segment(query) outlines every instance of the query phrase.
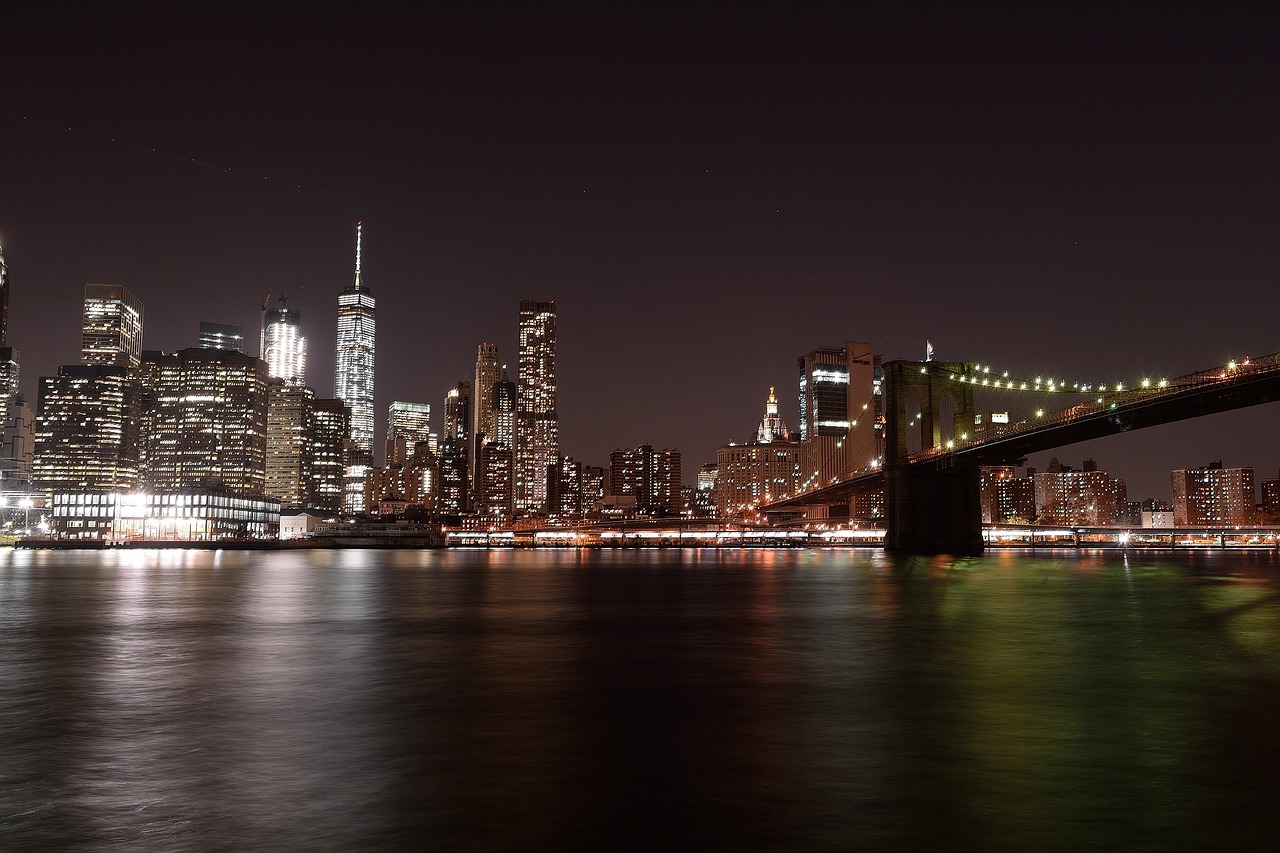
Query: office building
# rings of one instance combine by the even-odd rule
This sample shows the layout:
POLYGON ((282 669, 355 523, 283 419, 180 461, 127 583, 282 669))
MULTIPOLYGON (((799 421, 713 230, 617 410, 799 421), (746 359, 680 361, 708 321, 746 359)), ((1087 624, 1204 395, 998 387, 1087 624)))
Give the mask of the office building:
POLYGON ((283 509, 301 509, 310 505, 313 485, 313 469, 315 445, 315 393, 311 387, 288 385, 281 377, 271 377, 267 385, 267 409, 265 479, 265 496, 279 501, 283 509))
POLYGON ((778 405, 775 389, 771 387, 767 398, 765 415, 751 440, 743 443, 729 443, 718 448, 714 479, 716 491, 715 506, 719 516, 756 520, 759 505, 791 496, 797 491, 800 471, 800 442, 791 440, 790 434, 778 413, 778 405))
POLYGON ((16 398, 19 393, 20 368, 18 351, 12 347, 4 346, 0 348, 0 405, 7 401, 11 401, 16 398))
POLYGON ((244 338, 243 327, 202 321, 199 328, 198 348, 221 349, 239 352, 243 351, 244 338))
POLYGON ((285 307, 281 298, 281 306, 267 311, 263 314, 262 357, 266 363, 269 377, 282 379, 287 386, 306 386, 305 376, 307 353, 307 340, 301 331, 299 311, 285 307))
POLYGON ((10 292, 10 285, 9 274, 2 247, 0 245, 0 346, 8 346, 8 327, 10 292))
POLYGON ((1280 477, 1262 481, 1261 486, 1262 501, 1261 506, 1262 511, 1268 518, 1268 523, 1280 523, 1280 477))
POLYGON ((45 491, 126 491, 135 488, 139 480, 139 402, 135 384, 130 381, 126 368, 115 364, 63 365, 54 377, 41 377, 35 431, 32 477, 35 488, 45 491))
POLYGON ((545 504, 546 479, 545 472, 548 465, 554 464, 559 453, 556 372, 556 310, 554 301, 521 301, 519 319, 518 399, 515 438, 515 502, 517 511, 528 513, 540 512, 545 504))
POLYGON ((313 404, 312 425, 311 475, 308 499, 308 505, 323 512, 336 514, 343 510, 344 494, 344 482, 349 441, 349 410, 343 401, 336 399, 316 399, 313 404))
POLYGON ((1256 518, 1254 472, 1252 468, 1223 468, 1220 460, 1203 467, 1191 469, 1178 469, 1171 472, 1173 492, 1173 514, 1175 526, 1241 525, 1254 523, 1256 518))
POLYGON ((82 327, 82 364, 87 365, 113 365, 128 369, 136 369, 140 363, 142 350, 143 308, 141 301, 124 287, 104 284, 87 284, 85 288, 82 327))
POLYGON ((265 364, 258 358, 232 351, 192 347, 173 353, 147 351, 142 358, 142 392, 146 402, 145 483, 151 491, 174 492, 196 488, 219 490, 236 495, 260 497, 264 494, 268 403, 265 364))
POLYGON ((419 443, 431 441, 430 426, 431 409, 430 404, 399 401, 393 401, 388 408, 387 435, 385 446, 385 467, 403 466, 414 453, 419 443))
POLYGON ((373 463, 375 347, 375 299, 362 280, 362 224, 357 222, 355 275, 353 282, 338 297, 338 310, 335 361, 335 398, 342 400, 350 409, 351 436, 355 451, 350 464, 368 467, 373 463))
POLYGON ((801 489, 816 488, 872 465, 883 456, 881 397, 882 374, 879 357, 873 354, 871 343, 848 342, 843 346, 816 349, 798 359, 801 457, 801 489))
POLYGON ((559 522, 573 522, 581 519, 584 511, 583 500, 583 465, 571 457, 560 456, 555 464, 547 467, 547 497, 544 511, 551 520, 559 522))

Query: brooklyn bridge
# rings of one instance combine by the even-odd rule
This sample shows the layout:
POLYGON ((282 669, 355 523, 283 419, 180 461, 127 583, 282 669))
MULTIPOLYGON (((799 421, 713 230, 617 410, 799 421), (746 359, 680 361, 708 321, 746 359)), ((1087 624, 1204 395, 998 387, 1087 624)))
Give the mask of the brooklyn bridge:
POLYGON ((884 490, 886 550, 966 554, 984 550, 979 489, 982 466, 1021 464, 1029 454, 1126 432, 1280 400, 1280 353, 1257 358, 1244 358, 1175 378, 1140 378, 1131 383, 1084 383, 1057 378, 1016 376, 971 362, 898 360, 884 363, 881 397, 883 453, 865 466, 825 483, 813 483, 796 495, 762 505, 762 513, 778 519, 814 508, 846 506, 858 495, 884 490))

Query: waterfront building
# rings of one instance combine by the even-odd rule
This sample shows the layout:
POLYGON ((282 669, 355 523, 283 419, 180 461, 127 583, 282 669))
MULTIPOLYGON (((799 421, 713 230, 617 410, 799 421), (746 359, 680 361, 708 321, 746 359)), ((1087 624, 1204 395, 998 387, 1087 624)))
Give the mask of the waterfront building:
POLYGON ((713 462, 704 462, 699 471, 695 489, 693 515, 697 518, 716 518, 719 513, 716 502, 717 497, 718 469, 718 464, 713 462))
POLYGON ((793 440, 779 414, 775 389, 771 387, 766 403, 766 412, 752 440, 744 443, 729 443, 718 448, 715 468, 716 510, 721 517, 745 518, 756 514, 761 504, 791 496, 796 492, 800 474, 801 443, 793 440))
POLYGON ((404 466, 409 458, 416 451, 418 443, 431 441, 430 426, 431 408, 429 404, 400 401, 393 401, 388 408, 387 432, 385 458, 387 467, 404 466))
POLYGON ((1192 469, 1178 469, 1171 472, 1173 492, 1173 511, 1174 523, 1179 526, 1238 525, 1254 523, 1256 516, 1254 474, 1253 468, 1223 468, 1220 460, 1206 466, 1192 469))
POLYGON ((616 498, 633 498, 637 513, 666 517, 679 517, 682 505, 681 456, 678 449, 658 449, 646 444, 635 448, 615 449, 610 457, 609 496, 616 498))
POLYGON ((361 467, 360 471, 348 472, 348 476, 361 476, 372 464, 374 429, 375 318, 376 302, 369 289, 363 284, 361 268, 362 223, 357 222, 355 279, 338 297, 338 314, 335 359, 335 398, 342 400, 350 409, 351 436, 355 449, 351 465, 361 467))
POLYGON ((262 359, 266 362, 269 377, 282 379, 287 386, 306 386, 305 376, 307 352, 307 340, 301 332, 299 311, 285 307, 283 297, 280 307, 268 310, 263 316, 262 359))
POLYGON ((310 506, 314 481, 315 423, 315 391, 310 387, 290 385, 281 376, 268 379, 265 474, 265 495, 280 502, 283 509, 301 509, 310 506))
POLYGON ((142 391, 146 409, 145 446, 145 484, 150 491, 173 492, 195 488, 220 489, 236 495, 263 496, 265 484, 268 402, 266 369, 261 359, 233 351, 192 347, 173 353, 150 351, 143 354, 142 391))
POLYGON ((1029 523, 1036 518, 1035 480, 1030 476, 1018 477, 1014 466, 983 466, 980 471, 980 500, 983 524, 1029 523))
POLYGON ((167 492, 58 491, 50 495, 52 534, 58 540, 78 540, 206 542, 224 540, 273 540, 279 537, 280 507, 278 502, 264 498, 236 494, 226 490, 207 488, 193 488, 167 492))
POLYGON ((17 395, 5 405, 4 419, 0 433, 0 486, 5 491, 11 491, 15 489, 28 490, 32 474, 35 433, 35 421, 34 414, 21 395, 17 395))
POLYGON ((469 510, 471 495, 470 431, 472 427, 471 404, 471 386, 468 380, 459 380, 455 387, 447 392, 444 402, 444 428, 437 455, 439 466, 440 480, 437 508, 442 514, 461 515, 469 510))
POLYGON ((104 284, 85 284, 82 323, 82 364, 87 365, 113 365, 128 369, 138 369, 141 360, 143 323, 143 306, 140 300, 124 287, 104 284))
POLYGON ((349 409, 342 400, 335 399, 318 399, 313 402, 312 421, 311 475, 308 497, 308 505, 323 512, 332 514, 341 513, 344 505, 344 481, 349 441, 349 409))
POLYGON ((518 511, 532 513, 541 511, 545 505, 546 469, 559 455, 556 372, 556 310, 554 301, 520 301, 519 325, 518 401, 515 436, 515 504, 518 511))
POLYGON ((198 347, 209 349, 221 349, 239 352, 243 351, 244 336, 243 327, 239 326, 201 321, 199 329, 198 347))
POLYGON ((1053 458, 1045 472, 1036 472, 1033 477, 1037 519, 1042 524, 1061 525, 1103 526, 1123 522, 1127 509, 1127 489, 1123 480, 1112 478, 1107 472, 1099 470, 1094 460, 1085 460, 1082 471, 1077 471, 1053 458))
POLYGON ((59 490, 83 491, 88 490, 127 491, 137 486, 139 471, 138 393, 125 368, 117 364, 63 365, 57 375, 40 379, 32 468, 32 477, 35 488, 48 492, 59 490))

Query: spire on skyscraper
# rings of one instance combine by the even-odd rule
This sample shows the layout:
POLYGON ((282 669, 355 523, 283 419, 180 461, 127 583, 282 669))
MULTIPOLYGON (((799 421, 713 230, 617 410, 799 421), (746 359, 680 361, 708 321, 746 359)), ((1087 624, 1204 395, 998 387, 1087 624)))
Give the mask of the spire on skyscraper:
POLYGON ((362 221, 357 221, 356 245, 355 268, 354 280, 350 289, 357 291, 368 289, 363 286, 361 271, 362 239, 362 221))

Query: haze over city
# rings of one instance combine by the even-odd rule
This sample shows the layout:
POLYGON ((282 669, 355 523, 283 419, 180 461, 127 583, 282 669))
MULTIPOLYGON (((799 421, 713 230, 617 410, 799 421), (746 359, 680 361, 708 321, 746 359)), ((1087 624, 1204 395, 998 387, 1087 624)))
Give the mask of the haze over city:
MULTIPOLYGON (((290 293, 310 343, 309 382, 327 395, 333 374, 334 300, 352 276, 354 221, 365 221, 364 280, 379 299, 377 426, 392 399, 440 403, 446 390, 472 372, 477 343, 493 340, 513 365, 518 300, 557 301, 560 445, 566 453, 598 466, 613 448, 645 443, 682 449, 686 483, 717 446, 752 433, 771 385, 794 425, 798 356, 819 346, 867 339, 886 358, 923 358, 926 339, 944 359, 975 360, 1020 372, 1130 380, 1145 375, 1172 376, 1277 349, 1277 150, 1275 22, 1258 14, 1183 7, 1153 19, 1135 12, 1053 14, 902 11, 746 14, 731 6, 618 14, 499 10, 289 14, 161 7, 93 11, 71 22, 25 10, 5 27, 0 237, 12 280, 10 343, 22 352, 22 390, 34 401, 36 379, 77 360, 84 283, 120 283, 144 301, 147 349, 192 346, 201 320, 257 327, 263 297, 290 293)), ((1219 460, 1270 476, 1280 467, 1276 407, 1266 406, 1062 449, 1053 454, 1073 464, 1088 456, 1128 482, 1131 498, 1168 497, 1169 470, 1219 460)))

